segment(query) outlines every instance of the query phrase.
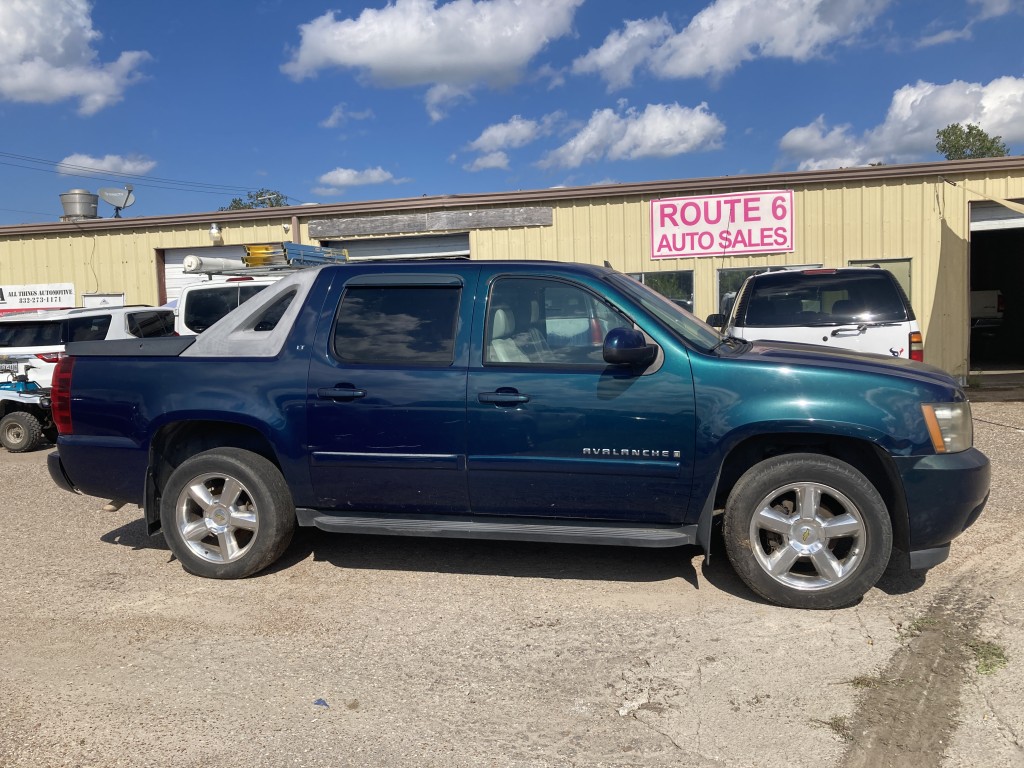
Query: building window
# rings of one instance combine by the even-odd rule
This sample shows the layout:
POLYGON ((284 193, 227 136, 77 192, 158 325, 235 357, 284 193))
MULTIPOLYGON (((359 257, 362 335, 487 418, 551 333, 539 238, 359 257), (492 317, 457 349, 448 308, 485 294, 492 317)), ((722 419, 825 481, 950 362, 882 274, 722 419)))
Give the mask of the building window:
POLYGON ((892 273, 900 284, 907 296, 911 296, 911 259, 875 259, 873 260, 852 260, 848 261, 848 265, 852 267, 869 267, 876 266, 887 270, 892 273))
POLYGON ((682 271, 668 272, 658 271, 660 272, 632 273, 630 276, 666 297, 676 304, 691 312, 693 311, 693 271, 682 271))
POLYGON ((807 264, 803 265, 794 265, 725 269, 718 270, 718 313, 728 316, 740 287, 749 275, 774 270, 797 270, 819 268, 822 264, 807 264))

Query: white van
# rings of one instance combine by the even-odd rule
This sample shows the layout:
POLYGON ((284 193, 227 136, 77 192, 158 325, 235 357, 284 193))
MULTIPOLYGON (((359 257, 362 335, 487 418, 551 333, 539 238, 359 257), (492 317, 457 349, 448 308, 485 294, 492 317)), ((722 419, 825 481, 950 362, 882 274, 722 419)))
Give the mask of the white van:
POLYGON ((22 373, 42 387, 49 387, 56 364, 68 342, 135 338, 174 335, 174 315, 170 309, 145 306, 124 307, 84 308, 10 314, 0 317, 0 373, 12 377, 22 373))
POLYGON ((224 282, 203 282, 191 284, 182 289, 175 308, 175 329, 179 335, 195 335, 201 333, 240 304, 276 282, 279 278, 255 278, 244 277, 230 279, 224 282))

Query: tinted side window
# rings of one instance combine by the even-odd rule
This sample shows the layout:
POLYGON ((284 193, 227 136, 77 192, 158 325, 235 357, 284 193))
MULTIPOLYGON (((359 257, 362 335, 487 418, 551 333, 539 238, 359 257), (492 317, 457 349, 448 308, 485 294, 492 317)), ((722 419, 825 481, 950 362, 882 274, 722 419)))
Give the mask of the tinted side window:
POLYGON ((375 363, 421 365, 449 365, 453 362, 460 295, 462 290, 456 286, 352 286, 345 290, 337 317, 333 339, 333 353, 342 361, 353 363, 375 363))
POLYGON ((633 327, 628 318, 582 287, 561 281, 529 278, 504 278, 496 281, 491 289, 484 343, 484 363, 489 364, 540 364, 574 366, 604 366, 603 341, 609 330, 619 327, 633 327))
POLYGON ((128 314, 126 320, 128 333, 135 337, 144 338, 172 335, 174 331, 174 319, 173 312, 163 311, 141 311, 128 314))
POLYGON ((295 293, 292 292, 279 297, 274 303, 267 307, 254 325, 254 331, 267 332, 274 330, 281 319, 284 313, 295 297, 295 293))
POLYGON ((56 346, 62 343, 60 321, 50 321, 48 322, 18 322, 0 323, 0 348, 9 347, 23 347, 56 346))
POLYGON ((112 319, 110 315, 99 315, 86 317, 68 317, 67 322, 67 342, 88 341, 101 340, 105 339, 112 319))

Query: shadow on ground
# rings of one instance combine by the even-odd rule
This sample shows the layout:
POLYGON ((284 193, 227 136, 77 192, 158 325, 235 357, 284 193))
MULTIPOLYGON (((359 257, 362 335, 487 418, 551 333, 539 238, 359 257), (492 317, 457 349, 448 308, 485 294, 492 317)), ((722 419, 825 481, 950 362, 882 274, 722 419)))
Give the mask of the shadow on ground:
MULTIPOLYGON (((700 586, 694 564, 700 556, 700 573, 713 588, 750 603, 769 604, 749 590, 730 565, 718 530, 713 536, 710 557, 703 557, 700 547, 645 548, 480 540, 336 534, 300 527, 282 558, 255 577, 277 573, 310 558, 342 568, 352 569, 575 580, 644 583, 683 579, 696 590, 700 586)), ((925 573, 910 570, 906 555, 896 551, 876 587, 890 596, 911 593, 925 584, 925 573)), ((114 529, 100 537, 104 542, 138 550, 151 549, 168 550, 162 535, 148 536, 144 521, 140 519, 114 529)))

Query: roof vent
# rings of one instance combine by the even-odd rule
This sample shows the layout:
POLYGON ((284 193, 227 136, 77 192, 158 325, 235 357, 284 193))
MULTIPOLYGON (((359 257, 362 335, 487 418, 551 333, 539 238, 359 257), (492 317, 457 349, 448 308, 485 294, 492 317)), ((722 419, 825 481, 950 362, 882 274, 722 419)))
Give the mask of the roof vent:
POLYGON ((65 193, 59 194, 64 213, 60 220, 64 222, 98 218, 98 195, 83 189, 73 189, 65 193))

